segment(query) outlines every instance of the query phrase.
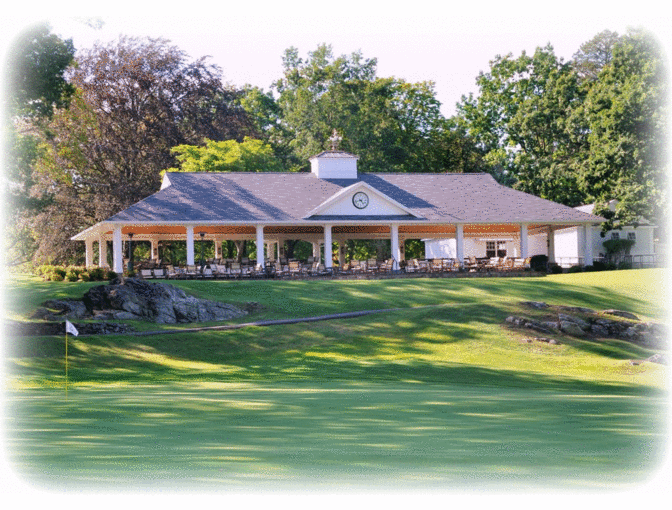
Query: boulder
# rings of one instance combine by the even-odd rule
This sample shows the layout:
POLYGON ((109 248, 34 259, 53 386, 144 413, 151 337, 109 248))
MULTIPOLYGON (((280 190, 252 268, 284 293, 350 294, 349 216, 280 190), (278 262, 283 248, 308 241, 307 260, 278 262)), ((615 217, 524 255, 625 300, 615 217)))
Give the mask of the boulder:
POLYGON ((579 325, 572 321, 564 321, 560 320, 560 328, 563 332, 573 336, 578 336, 580 337, 585 336, 585 332, 579 325))
POLYGON ((639 317, 632 313, 626 311, 611 309, 607 309, 609 310, 604 310, 600 313, 605 314, 612 315, 638 321, 639 317))
POLYGON ((591 324, 577 317, 569 315, 563 314, 558 314, 558 318, 560 323, 565 322, 571 322, 575 324, 580 327, 584 331, 589 331, 591 328, 591 324))
POLYGON ((523 302, 521 302, 521 304, 535 309, 544 309, 549 307, 549 305, 543 302, 527 301, 523 302))
POLYGON ((248 312, 228 304, 200 299, 188 295, 180 289, 168 284, 149 282, 140 279, 120 277, 114 280, 108 285, 92 287, 84 296, 82 300, 89 312, 98 318, 123 319, 141 319, 164 324, 220 321, 245 316, 248 312))

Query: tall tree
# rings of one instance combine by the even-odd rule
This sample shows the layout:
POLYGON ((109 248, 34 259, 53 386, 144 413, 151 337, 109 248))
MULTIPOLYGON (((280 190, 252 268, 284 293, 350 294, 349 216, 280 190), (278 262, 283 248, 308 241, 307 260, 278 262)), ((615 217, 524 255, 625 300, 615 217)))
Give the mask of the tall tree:
POLYGON ((580 46, 578 51, 573 56, 572 60, 575 68, 581 79, 593 81, 597 80, 599 74, 603 68, 609 64, 612 59, 612 50, 619 40, 618 33, 606 30, 596 35, 595 37, 580 46))
POLYGON ((577 175, 587 143, 585 127, 581 117, 573 114, 574 110, 584 99, 585 91, 571 65, 557 58, 552 47, 548 45, 537 49, 532 57, 523 52, 517 59, 513 55, 497 56, 490 64, 490 71, 478 76, 479 95, 464 97, 458 107, 457 122, 474 138, 485 153, 484 159, 490 172, 501 182, 527 192, 568 205, 577 205, 583 201, 584 195, 577 182, 577 175))
POLYGON ((27 29, 14 41, 8 50, 3 71, 6 85, 3 125, 4 169, 3 191, 5 207, 4 252, 6 265, 16 265, 29 261, 36 246, 30 228, 30 220, 46 205, 44 201, 31 196, 30 190, 34 184, 32 173, 38 151, 38 136, 56 108, 63 108, 67 106, 74 89, 64 78, 64 72, 73 59, 74 48, 71 40, 63 40, 50 32, 49 25, 41 24, 27 29))
POLYGON ((38 167, 40 180, 35 192, 51 197, 55 204, 35 220, 42 226, 38 231, 39 248, 37 258, 53 257, 60 261, 74 255, 74 243, 67 242, 70 236, 144 198, 159 188, 161 170, 174 166, 175 157, 170 148, 184 144, 202 145, 206 139, 217 140, 235 139, 241 141, 254 130, 245 112, 237 103, 239 91, 222 85, 220 69, 202 59, 187 63, 185 53, 165 40, 122 37, 114 43, 96 46, 77 55, 77 64, 69 71, 69 80, 78 90, 68 110, 58 110, 49 126, 50 134, 45 139, 38 167))
POLYGON ((649 34, 640 30, 632 30, 614 46, 612 59, 602 70, 587 96, 585 103, 585 115, 589 123, 590 153, 587 164, 579 182, 592 200, 599 204, 595 212, 607 214, 606 205, 609 200, 618 199, 618 204, 613 222, 637 223, 643 218, 650 221, 665 222, 668 159, 669 111, 665 58, 657 41, 649 34))
POLYGON ((394 171, 407 172, 446 171, 443 166, 437 166, 437 147, 433 142, 444 127, 439 101, 435 97, 434 84, 430 82, 410 83, 394 78, 377 78, 376 73, 377 59, 364 59, 360 51, 347 56, 334 57, 330 45, 321 45, 304 60, 300 57, 296 48, 287 49, 283 58, 284 76, 273 85, 279 95, 277 101, 280 111, 280 123, 291 138, 288 144, 306 169, 309 157, 327 148, 330 135, 335 128, 343 138, 341 149, 359 154, 359 167, 365 171, 394 171))

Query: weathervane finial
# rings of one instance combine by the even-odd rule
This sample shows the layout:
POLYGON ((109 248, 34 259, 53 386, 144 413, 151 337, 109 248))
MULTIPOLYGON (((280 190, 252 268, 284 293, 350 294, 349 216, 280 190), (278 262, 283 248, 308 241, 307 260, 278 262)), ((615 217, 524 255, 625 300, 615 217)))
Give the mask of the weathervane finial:
POLYGON ((331 150, 336 152, 338 144, 342 139, 338 134, 336 129, 334 129, 332 135, 329 139, 331 143, 331 150))

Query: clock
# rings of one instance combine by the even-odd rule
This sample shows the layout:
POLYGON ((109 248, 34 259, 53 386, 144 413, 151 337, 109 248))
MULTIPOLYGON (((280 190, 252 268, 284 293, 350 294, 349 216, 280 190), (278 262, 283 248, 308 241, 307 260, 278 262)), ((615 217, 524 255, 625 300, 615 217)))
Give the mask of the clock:
POLYGON ((363 192, 358 192, 353 195, 352 201, 354 206, 359 209, 363 209, 366 208, 369 202, 369 198, 367 194, 363 192))

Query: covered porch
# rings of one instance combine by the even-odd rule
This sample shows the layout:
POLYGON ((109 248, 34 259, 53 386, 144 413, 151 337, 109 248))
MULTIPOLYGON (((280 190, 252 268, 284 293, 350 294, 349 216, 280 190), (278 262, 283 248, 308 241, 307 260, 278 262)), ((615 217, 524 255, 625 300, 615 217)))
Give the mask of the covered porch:
MULTIPOLYGON (((456 251, 452 268, 463 270, 474 262, 466 259, 464 250, 465 238, 499 238, 506 236, 515 240, 518 248, 516 256, 523 259, 530 257, 528 237, 542 233, 552 234, 553 230, 575 226, 588 230, 589 224, 578 225, 539 223, 434 223, 403 221, 378 221, 374 222, 350 221, 340 221, 331 223, 273 224, 224 224, 197 222, 176 224, 162 223, 100 223, 80 233, 72 239, 86 242, 86 266, 109 267, 108 249, 111 242, 111 269, 120 274, 126 269, 124 243, 146 242, 150 244, 149 259, 158 266, 165 264, 159 257, 160 242, 184 242, 186 246, 186 266, 199 266, 199 273, 205 268, 200 259, 204 243, 214 243, 214 259, 222 263, 222 242, 227 241, 253 241, 256 245, 256 258, 253 262, 254 270, 267 275, 278 263, 287 262, 284 248, 285 240, 300 240, 312 244, 312 262, 318 262, 326 273, 342 272, 352 260, 347 260, 345 247, 348 240, 389 240, 390 251, 389 270, 396 273, 407 267, 405 244, 408 239, 455 239, 456 251), (97 247, 97 263, 94 262, 97 247)), ((586 265, 591 264, 593 259, 592 248, 588 242, 584 255, 586 265)), ((553 243, 553 235, 547 235, 547 243, 553 243)), ((554 251, 550 245, 548 254, 554 251)))

